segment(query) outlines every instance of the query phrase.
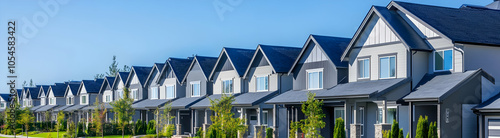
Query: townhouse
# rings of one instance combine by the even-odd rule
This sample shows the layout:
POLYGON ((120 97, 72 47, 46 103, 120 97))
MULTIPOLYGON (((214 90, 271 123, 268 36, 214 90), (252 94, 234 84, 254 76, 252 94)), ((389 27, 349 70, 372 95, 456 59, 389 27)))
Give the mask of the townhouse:
POLYGON ((72 83, 68 84, 65 90, 64 95, 65 102, 64 106, 61 106, 52 110, 53 112, 53 114, 58 114, 57 113, 62 111, 67 113, 67 119, 72 121, 73 122, 78 122, 79 120, 78 115, 68 109, 73 106, 77 104, 74 103, 79 103, 80 98, 78 98, 78 89, 80 88, 81 82, 79 83, 72 83))
POLYGON ((67 86, 69 82, 65 82, 67 83, 55 83, 55 85, 51 85, 47 90, 47 95, 48 103, 35 111, 38 115, 37 118, 39 118, 39 122, 46 121, 54 121, 55 119, 55 114, 51 111, 55 108, 65 105, 65 102, 66 100, 64 96, 65 91, 67 86), (47 117, 45 116, 50 115, 51 120, 46 120, 47 117))
MULTIPOLYGON (((183 125, 185 128, 179 131, 184 132, 189 132, 194 135, 203 125, 203 118, 205 117, 206 109, 189 109, 193 104, 201 100, 207 96, 212 94, 212 85, 208 78, 217 60, 217 57, 194 56, 192 61, 188 67, 186 71, 184 78, 179 82, 183 82, 185 86, 185 97, 180 97, 169 103, 172 109, 172 115, 182 115, 180 114, 176 114, 176 111, 190 111, 189 119, 191 119, 189 124, 180 124, 182 129, 183 125), (185 127, 190 128, 189 130, 185 127)), ((187 116, 182 116, 184 117, 182 120, 188 119, 187 116)))
MULTIPOLYGON (((108 122, 112 122, 110 121, 114 120, 114 112, 111 111, 112 107, 110 104, 110 102, 112 102, 114 97, 114 93, 112 88, 113 84, 116 77, 105 77, 101 86, 98 94, 99 96, 98 98, 104 108, 102 110, 106 109, 105 120, 103 121, 108 122)), ((100 105, 94 105, 94 109, 95 107, 100 105)), ((97 107, 100 109, 101 109, 101 107, 97 107)))
MULTIPOLYGON (((305 118, 305 117, 301 110, 302 102, 307 101, 307 92, 316 93, 319 91, 331 88, 341 83, 346 83, 348 80, 348 74, 347 63, 340 60, 342 53, 345 49, 350 41, 349 38, 334 37, 317 35, 310 35, 297 57, 293 59, 292 64, 288 71, 288 75, 292 76, 292 89, 281 94, 267 101, 266 103, 279 106, 275 114, 279 114, 279 118, 275 119, 277 133, 278 137, 289 137, 290 121, 298 121, 305 118)), ((325 102, 323 110, 327 117, 324 120, 326 124, 325 128, 321 129, 321 135, 327 138, 332 137, 335 118, 342 117, 344 110, 343 108, 339 108, 339 104, 335 102, 325 102)))
POLYGON ((26 107, 30 107, 30 110, 33 111, 41 107, 40 104, 40 99, 38 98, 38 94, 40 91, 40 85, 35 86, 37 87, 31 87, 27 88, 26 94, 24 98, 25 98, 26 104, 25 108, 26 107))
POLYGON ((7 107, 10 106, 10 94, 0 94, 0 112, 4 112, 7 107))
POLYGON ((131 69, 130 73, 127 78, 125 82, 125 87, 129 89, 129 97, 134 100, 134 104, 132 104, 132 108, 136 109, 135 113, 132 120, 135 122, 140 119, 144 121, 150 119, 148 118, 153 116, 152 113, 148 112, 148 110, 140 109, 137 108, 138 103, 148 98, 148 89, 144 87, 145 85, 146 79, 151 71, 152 67, 132 66, 131 69))
POLYGON ((146 122, 155 118, 154 114, 154 110, 155 110, 164 104, 169 100, 160 96, 161 90, 160 90, 163 85, 159 83, 160 75, 165 65, 164 63, 155 63, 148 73, 147 75, 142 77, 146 78, 144 80, 144 88, 148 90, 146 94, 147 96, 143 100, 132 105, 133 108, 137 110, 141 110, 145 111, 146 116, 144 117, 141 116, 141 120, 146 121, 146 122))

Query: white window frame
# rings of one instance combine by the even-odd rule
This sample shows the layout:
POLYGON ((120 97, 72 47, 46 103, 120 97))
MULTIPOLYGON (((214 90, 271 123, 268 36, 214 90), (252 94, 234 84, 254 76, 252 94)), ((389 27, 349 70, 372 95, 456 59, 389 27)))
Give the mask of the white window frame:
POLYGON ((255 88, 257 92, 265 92, 269 91, 269 75, 256 75, 255 78, 255 88), (258 78, 262 78, 265 77, 267 82, 266 81, 267 86, 265 90, 261 90, 257 89, 260 87, 258 87, 259 85, 258 78))
POLYGON ((262 113, 261 122, 262 120, 262 125, 263 125, 267 126, 269 122, 268 118, 269 114, 270 113, 266 110, 263 110, 262 113), (264 120, 266 120, 265 124, 264 121, 264 120), (266 114, 268 115, 263 115, 266 114))
POLYGON ((106 94, 104 98, 106 99, 103 101, 107 102, 111 102, 112 100, 111 101, 112 96, 110 94, 106 94), (108 101, 108 97, 109 95, 109 99, 108 101))
POLYGON ((201 95, 201 81, 192 81, 191 80, 190 85, 189 87, 191 88, 191 97, 200 97, 201 95), (200 87, 198 88, 199 92, 198 91, 199 94, 198 95, 194 95, 194 85, 196 84, 200 87))
POLYGON ((323 89, 325 84, 324 83, 324 68, 319 68, 315 69, 312 69, 306 70, 307 75, 306 76, 306 86, 308 90, 319 90, 323 89), (309 85, 310 85, 309 82, 309 73, 315 73, 313 72, 318 72, 318 75, 320 71, 321 73, 321 80, 319 80, 318 85, 319 85, 320 81, 322 85, 318 88, 310 88, 309 85))
POLYGON ((359 121, 360 119, 359 123, 361 127, 361 136, 364 136, 364 132, 365 126, 364 127, 365 122, 365 118, 364 117, 366 113, 365 108, 364 106, 360 106, 358 107, 359 111, 359 121))
MULTIPOLYGON (((380 56, 379 59, 379 67, 378 71, 379 69, 378 73, 379 79, 392 79, 397 78, 397 56, 395 55, 389 55, 385 56, 380 56), (382 71, 381 68, 381 59, 384 58, 389 58, 389 66, 388 64, 389 68, 388 66, 389 70, 390 68, 390 57, 394 57, 395 61, 394 59, 395 64, 394 62, 395 68, 395 73, 394 77, 381 78, 382 71)), ((389 72, 388 74, 390 75, 390 69, 389 72)))
MULTIPOLYGON (((454 56, 454 51, 451 47, 450 49, 442 49, 433 51, 432 56, 433 58, 432 63, 432 67, 434 72, 439 72, 450 71, 454 70, 454 62, 455 58, 454 60, 455 54, 454 56), (443 70, 436 70, 436 59, 435 55, 437 51, 438 52, 443 51, 443 57, 444 55, 444 51, 447 51, 450 50, 452 51, 452 59, 451 63, 452 61, 451 69, 447 70, 443 69, 443 70)), ((444 56, 443 58, 443 67, 444 69, 444 56)))
POLYGON ((87 99, 88 95, 81 95, 80 98, 80 104, 84 105, 88 104, 88 100, 87 99), (83 100, 85 100, 85 104, 84 101, 83 100))
POLYGON ((222 79, 221 82, 222 88, 221 86, 222 90, 221 88, 221 94, 233 94, 234 92, 234 79, 230 78, 232 79, 222 79), (225 82, 226 81, 231 81, 231 86, 232 84, 230 91, 231 92, 226 93, 224 92, 225 88, 224 86, 225 82))
POLYGON ((150 87, 150 95, 151 93, 150 99, 159 99, 159 88, 156 86, 152 86, 154 87, 150 87), (154 94, 153 89, 156 88, 156 97, 153 97, 153 92, 154 94))
POLYGON ((6 107, 6 103, 4 102, 2 102, 0 106, 1 106, 2 109, 5 109, 6 107))
POLYGON ((118 99, 120 99, 124 98, 123 95, 124 94, 123 89, 119 90, 116 90, 118 99))
POLYGON ((53 96, 52 98, 49 98, 49 105, 55 105, 56 100, 53 96), (51 101, 52 99, 52 103, 51 101))
POLYGON ((165 85, 165 98, 168 99, 174 99, 176 96, 176 88, 175 84, 168 84, 170 85, 165 85), (173 97, 167 97, 169 96, 168 91, 168 87, 173 87, 173 97))
POLYGON ((356 63, 357 65, 357 70, 356 68, 357 72, 356 73, 358 81, 359 80, 367 80, 371 78, 371 60, 368 56, 367 58, 361 58, 357 59, 356 63), (368 73, 366 77, 362 77, 359 75, 361 70, 360 69, 360 61, 364 61, 364 62, 368 61, 368 73))
POLYGON ((134 100, 138 100, 139 98, 139 90, 137 89, 131 89, 131 98, 134 100))

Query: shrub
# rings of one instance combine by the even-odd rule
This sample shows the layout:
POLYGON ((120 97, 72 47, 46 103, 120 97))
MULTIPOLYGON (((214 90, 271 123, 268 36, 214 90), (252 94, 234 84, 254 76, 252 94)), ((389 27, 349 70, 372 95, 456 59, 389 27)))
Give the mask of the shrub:
POLYGON ((151 120, 148 122, 147 133, 148 134, 156 134, 156 129, 155 120, 151 120))
POLYGON ((267 128, 266 131, 266 138, 273 138, 273 129, 271 128, 267 128))
POLYGON ((83 123, 78 123, 76 131, 77 135, 77 137, 81 137, 85 136, 85 133, 83 129, 83 123))
MULTIPOLYGON (((196 133, 194 138, 203 138, 203 130, 201 126, 198 131, 196 133)), ((166 136, 169 137, 171 136, 166 136)))
POLYGON ((339 118, 336 119, 336 122, 334 128, 334 138, 344 138, 346 137, 345 134, 344 120, 343 119, 339 117, 339 118))
POLYGON ((424 119, 422 116, 420 116, 418 122, 417 127, 416 134, 415 138, 428 138, 428 132, 429 130, 428 126, 429 128, 428 118, 426 115, 424 119))
POLYGON ((393 120, 393 123, 391 128, 390 137, 388 138, 398 138, 399 136, 399 123, 395 120, 393 120))
POLYGON ((399 133, 398 138, 404 138, 403 129, 399 129, 399 133))
POLYGON ((431 122, 429 128, 428 138, 438 138, 437 130, 437 126, 436 122, 431 122))

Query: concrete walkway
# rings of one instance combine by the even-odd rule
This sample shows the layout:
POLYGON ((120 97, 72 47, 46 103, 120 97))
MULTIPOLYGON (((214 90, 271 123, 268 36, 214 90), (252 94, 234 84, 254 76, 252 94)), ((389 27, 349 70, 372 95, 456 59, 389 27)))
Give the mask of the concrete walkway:
MULTIPOLYGON (((14 137, 14 135, 8 135, 0 134, 0 137, 14 137)), ((16 138, 26 138, 26 136, 18 135, 16 135, 16 138)), ((27 137, 30 138, 37 138, 35 137, 27 137)))

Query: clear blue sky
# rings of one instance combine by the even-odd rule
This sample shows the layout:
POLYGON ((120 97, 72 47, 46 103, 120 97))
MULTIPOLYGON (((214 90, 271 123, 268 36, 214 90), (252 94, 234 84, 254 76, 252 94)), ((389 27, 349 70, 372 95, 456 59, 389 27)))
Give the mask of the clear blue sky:
MULTIPOLYGON (((127 65, 151 66, 156 62, 163 62, 170 57, 188 57, 194 54, 217 57, 223 47, 233 47, 255 49, 258 44, 270 44, 301 47, 309 34, 315 34, 346 37, 352 37, 357 28, 372 5, 386 6, 391 0, 323 0, 319 1, 259 0, 243 0, 239 3, 230 3, 226 0, 220 0, 188 1, 184 0, 170 1, 131 1, 67 0, 66 4, 57 3, 58 10, 54 12, 46 12, 42 3, 53 0, 0 1, 0 27, 0 44, 6 47, 7 39, 7 21, 13 19, 18 21, 17 27, 18 39, 20 44, 17 49, 17 63, 18 81, 33 79, 36 84, 51 84, 68 80, 93 79, 94 74, 107 72, 113 54, 117 56, 120 66, 127 65), (228 10, 222 14, 218 14, 214 2, 228 10), (31 28, 27 27, 31 21, 31 28)), ((463 4, 487 5, 494 0, 415 0, 410 2, 451 7, 458 7, 463 4)), ((7 58, 0 58, 0 93, 7 93, 7 58)), ((0 48, 0 57, 7 57, 7 48, 0 48)))

